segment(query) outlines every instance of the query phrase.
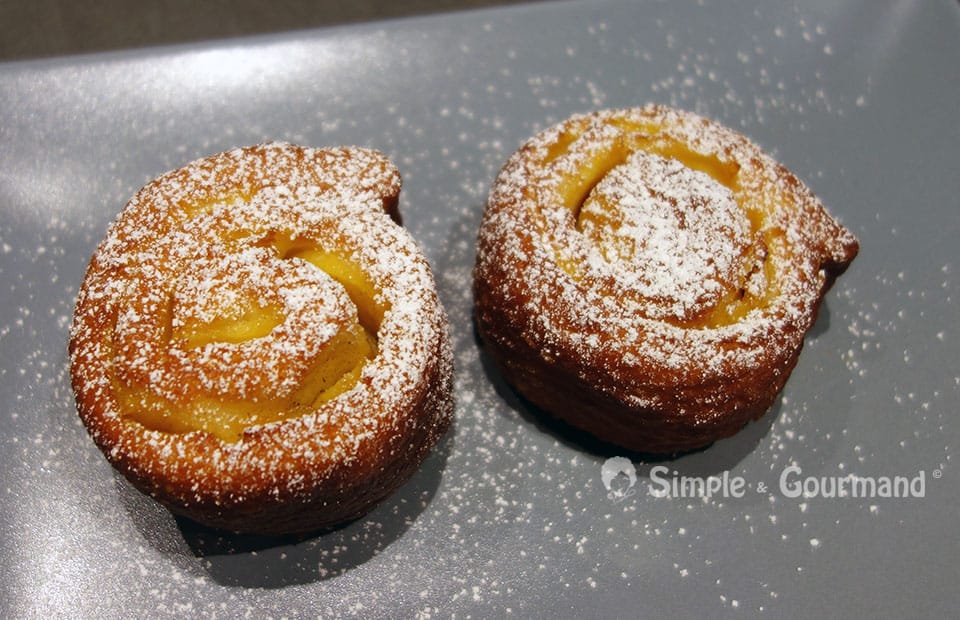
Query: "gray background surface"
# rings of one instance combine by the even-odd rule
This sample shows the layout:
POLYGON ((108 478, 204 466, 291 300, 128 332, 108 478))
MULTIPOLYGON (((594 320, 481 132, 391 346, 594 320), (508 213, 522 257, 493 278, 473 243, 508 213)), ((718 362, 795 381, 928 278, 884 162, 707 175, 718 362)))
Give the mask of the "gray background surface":
POLYGON ((66 0, 0 0, 0 59, 22 59, 94 52, 299 30, 356 22, 536 1, 532 0, 271 0, 267 2, 259 0, 99 0, 95 3, 66 0))
POLYGON ((812 2, 807 4, 705 1, 698 3, 610 1, 535 4, 233 40, 0 64, 0 584, 0 615, 7 617, 253 616, 498 617, 648 616, 663 613, 709 617, 950 616, 958 610, 956 511, 960 474, 951 458, 960 438, 957 312, 958 204, 956 101, 960 101, 960 10, 955 2, 812 2), (75 414, 66 366, 67 331, 77 288, 90 253, 128 197, 148 180, 195 157, 272 138, 314 145, 359 144, 385 150, 404 174, 403 219, 433 262, 456 344, 458 402, 455 427, 416 477, 369 516, 333 533, 298 541, 226 536, 174 518, 117 477, 89 439, 75 414), (746 133, 799 175, 862 241, 861 254, 831 292, 783 396, 763 420, 706 450, 658 464, 630 454, 640 477, 629 498, 610 497, 600 479, 601 464, 617 450, 594 446, 523 406, 491 371, 471 328, 469 283, 477 225, 490 182, 507 156, 532 133, 577 111, 652 102, 692 109, 746 133), (807 476, 926 476, 923 498, 788 498, 778 490, 779 475, 794 464, 807 476), (659 464, 684 476, 741 475, 749 486, 742 498, 656 497, 648 493, 651 467, 659 464))

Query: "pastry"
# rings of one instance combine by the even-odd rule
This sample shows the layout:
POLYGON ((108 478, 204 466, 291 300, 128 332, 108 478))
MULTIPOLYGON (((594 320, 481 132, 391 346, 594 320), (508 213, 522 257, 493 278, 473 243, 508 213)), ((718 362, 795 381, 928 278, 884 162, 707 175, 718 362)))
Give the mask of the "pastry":
POLYGON ((190 163, 149 183, 130 200, 94 253, 78 294, 70 340, 71 376, 81 419, 106 458, 136 486, 175 512, 212 527, 261 534, 305 533, 341 524, 365 513, 410 477, 446 430, 452 416, 452 358, 446 321, 426 258, 398 222, 399 172, 381 153, 361 148, 310 149, 281 142, 229 151, 190 163))
POLYGON ((512 155, 495 181, 481 225, 474 276, 475 309, 478 332, 503 376, 527 401, 603 441, 638 452, 668 454, 697 449, 737 432, 749 421, 764 415, 787 380, 826 290, 855 257, 859 242, 833 219, 805 185, 744 136, 694 114, 657 106, 577 115, 538 134, 512 155))

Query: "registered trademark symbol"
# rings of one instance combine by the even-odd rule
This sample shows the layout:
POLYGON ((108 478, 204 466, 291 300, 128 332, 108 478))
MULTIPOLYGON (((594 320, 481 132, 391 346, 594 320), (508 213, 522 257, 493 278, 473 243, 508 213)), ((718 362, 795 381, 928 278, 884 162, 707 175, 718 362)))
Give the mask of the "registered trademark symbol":
POLYGON ((940 479, 943 475, 941 470, 940 469, 936 469, 932 471, 932 477, 935 479, 940 479))

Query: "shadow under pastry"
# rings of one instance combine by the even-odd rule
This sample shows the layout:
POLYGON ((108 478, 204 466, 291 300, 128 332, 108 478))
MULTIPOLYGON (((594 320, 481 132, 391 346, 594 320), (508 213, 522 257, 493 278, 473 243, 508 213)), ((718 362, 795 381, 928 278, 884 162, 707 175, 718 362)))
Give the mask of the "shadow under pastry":
POLYGON ((119 474, 114 474, 118 496, 140 534, 159 553, 180 559, 177 563, 193 574, 209 576, 215 582, 225 586, 274 589, 317 582, 337 577, 375 557, 405 533, 430 504, 437 491, 454 439, 455 421, 417 471, 406 483, 367 514, 341 526, 307 535, 267 536, 234 533, 207 527, 170 512, 158 503, 137 490, 119 474))
MULTIPOLYGON (((591 454, 599 458, 625 457, 634 462, 650 464, 645 469, 641 468, 638 473, 646 472, 653 464, 669 462, 684 475, 705 477, 731 470, 756 450, 762 441, 769 436, 771 429, 784 411, 782 393, 759 419, 747 423, 733 436, 720 439, 707 446, 692 451, 669 454, 654 454, 632 451, 601 440, 588 433, 569 424, 530 402, 515 390, 503 377, 496 363, 485 346, 474 322, 473 338, 480 351, 480 361, 484 373, 507 408, 497 408, 504 415, 516 415, 539 431, 550 434, 570 449, 591 454)), ((831 316, 825 299, 820 307, 818 317, 807 336, 805 345, 827 332, 831 316)), ((833 371, 822 370, 823 376, 835 376, 844 374, 840 368, 833 371)), ((836 416, 829 412, 834 422, 836 416)), ((838 357, 836 363, 841 363, 838 357)))

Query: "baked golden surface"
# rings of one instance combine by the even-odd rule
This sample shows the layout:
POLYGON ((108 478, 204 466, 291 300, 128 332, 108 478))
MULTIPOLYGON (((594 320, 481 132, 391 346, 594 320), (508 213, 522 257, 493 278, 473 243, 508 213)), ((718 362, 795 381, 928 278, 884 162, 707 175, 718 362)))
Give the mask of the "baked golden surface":
POLYGON ((506 379, 532 403, 605 441, 639 452, 670 453, 695 449, 732 434, 768 410, 790 374, 826 289, 858 253, 857 239, 831 217, 806 186, 744 136, 691 113, 655 106, 577 115, 534 136, 509 159, 493 186, 479 234, 474 286, 478 331, 506 379))
POLYGON ((400 175, 380 153, 360 148, 309 149, 279 142, 231 151, 200 160, 153 180, 130 200, 95 252, 79 292, 71 334, 71 372, 81 418, 109 461, 138 487, 175 511, 211 526, 260 533, 305 532, 337 524, 363 514, 410 476, 447 428, 452 414, 451 384, 452 364, 446 321, 426 258, 399 223, 400 175))

